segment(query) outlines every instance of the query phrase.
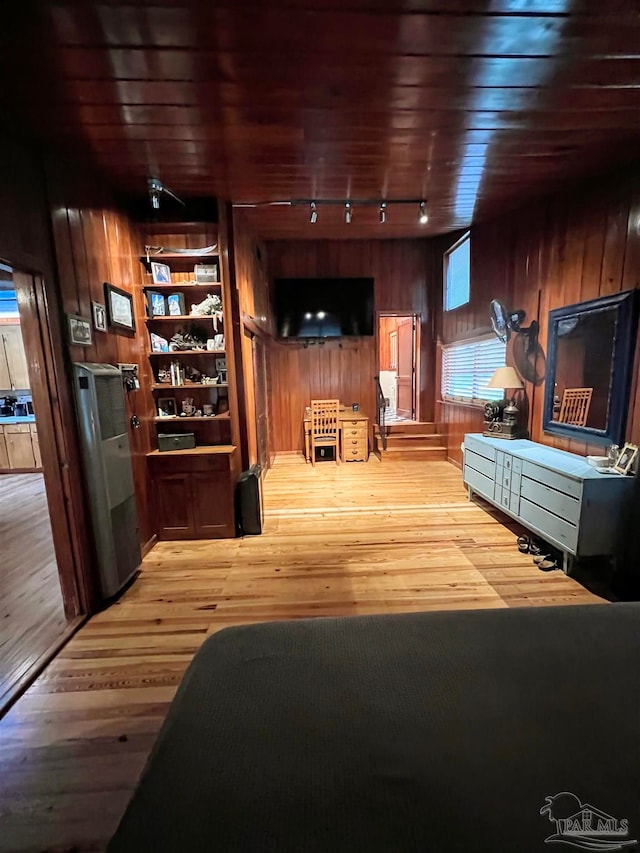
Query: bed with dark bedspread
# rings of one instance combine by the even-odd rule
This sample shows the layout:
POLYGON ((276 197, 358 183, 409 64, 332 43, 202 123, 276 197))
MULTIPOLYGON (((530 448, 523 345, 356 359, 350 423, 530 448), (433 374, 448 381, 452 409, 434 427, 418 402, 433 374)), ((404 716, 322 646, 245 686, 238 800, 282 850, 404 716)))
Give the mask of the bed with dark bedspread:
POLYGON ((568 818, 572 803, 586 804, 630 824, 620 841, 640 840, 640 604, 615 604, 527 609, 424 613, 295 621, 224 629, 203 644, 185 675, 132 800, 109 847, 110 853, 193 853, 197 851, 299 853, 309 851, 404 853, 491 851, 521 853, 554 849, 544 841, 560 828, 551 818, 568 818), (547 798, 562 792, 574 794, 552 802, 551 813, 540 814, 547 798))

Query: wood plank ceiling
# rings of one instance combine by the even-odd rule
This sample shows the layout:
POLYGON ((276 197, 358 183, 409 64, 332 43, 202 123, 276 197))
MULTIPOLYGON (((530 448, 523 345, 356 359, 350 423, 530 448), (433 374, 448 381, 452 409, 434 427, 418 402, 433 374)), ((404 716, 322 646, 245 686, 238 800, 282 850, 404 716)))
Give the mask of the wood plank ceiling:
POLYGON ((0 31, 0 109, 47 143, 55 141, 71 156, 89 158, 119 190, 129 195, 144 194, 147 176, 155 173, 180 196, 212 194, 238 202, 301 198, 428 198, 429 224, 419 225, 416 207, 389 207, 385 225, 379 223, 377 208, 354 208, 353 222, 347 226, 341 208, 320 208, 318 222, 311 226, 307 207, 278 207, 249 212, 263 237, 387 237, 442 233, 513 206, 531 195, 554 190, 574 180, 634 159, 640 137, 640 0, 261 0, 114 2, 24 0, 0 31))

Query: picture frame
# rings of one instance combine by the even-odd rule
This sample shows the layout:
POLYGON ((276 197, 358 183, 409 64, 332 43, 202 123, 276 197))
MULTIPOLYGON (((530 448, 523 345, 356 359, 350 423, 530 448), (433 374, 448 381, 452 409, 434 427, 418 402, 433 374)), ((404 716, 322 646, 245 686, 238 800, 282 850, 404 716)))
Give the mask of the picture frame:
POLYGON ((175 397, 159 397, 157 401, 158 417, 176 417, 178 413, 177 410, 177 402, 175 397))
POLYGON ((69 341, 71 345, 84 346, 91 346, 93 341, 92 338, 92 328, 90 319, 77 315, 68 314, 67 319, 69 334, 69 341))
POLYGON ((185 299, 183 293, 172 293, 168 295, 167 300, 168 312, 169 316, 184 316, 186 313, 185 299))
POLYGON ((147 291, 146 295, 147 303, 147 310, 150 317, 161 317, 167 315, 167 304, 164 294, 154 291, 147 291))
POLYGON ((135 323, 133 303, 133 298, 132 294, 105 281, 104 285, 107 310, 107 314, 109 326, 117 330, 123 330, 131 333, 135 332, 135 323))
POLYGON ((93 301, 92 304, 93 326, 96 331, 107 333, 107 323, 106 306, 101 303, 93 301))
POLYGON ((169 265, 153 261, 151 264, 152 279, 154 284, 171 284, 171 271, 169 265))
POLYGON ((619 453, 615 463, 612 467, 613 470, 620 474, 626 475, 634 472, 634 470, 638 457, 639 449, 636 445, 629 443, 625 443, 619 453))

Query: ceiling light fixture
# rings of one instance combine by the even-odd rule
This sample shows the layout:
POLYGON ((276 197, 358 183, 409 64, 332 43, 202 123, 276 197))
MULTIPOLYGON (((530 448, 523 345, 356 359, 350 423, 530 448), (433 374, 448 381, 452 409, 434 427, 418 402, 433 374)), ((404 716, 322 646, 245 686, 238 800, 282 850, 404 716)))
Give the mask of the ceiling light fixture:
POLYGON ((314 225, 317 221, 318 216, 316 203, 312 201, 310 205, 311 211, 310 218, 310 222, 314 225))
POLYGON ((428 215, 426 209, 426 202, 422 201, 420 204, 420 208, 419 223, 422 225, 427 224, 428 220, 428 215))
POLYGON ((380 223, 383 224, 386 222, 386 202, 381 202, 380 204, 379 215, 380 223))
POLYGON ((346 201, 345 206, 345 220, 346 224, 350 224, 352 219, 352 210, 351 203, 346 201))

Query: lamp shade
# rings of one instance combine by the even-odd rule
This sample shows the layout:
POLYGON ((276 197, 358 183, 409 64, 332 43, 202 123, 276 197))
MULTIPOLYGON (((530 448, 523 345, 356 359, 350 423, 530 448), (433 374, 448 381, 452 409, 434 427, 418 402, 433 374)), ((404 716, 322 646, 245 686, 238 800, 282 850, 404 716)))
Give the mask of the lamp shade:
POLYGON ((512 366, 506 366, 497 368, 487 385, 488 388, 511 389, 522 389, 524 386, 520 378, 512 366))

